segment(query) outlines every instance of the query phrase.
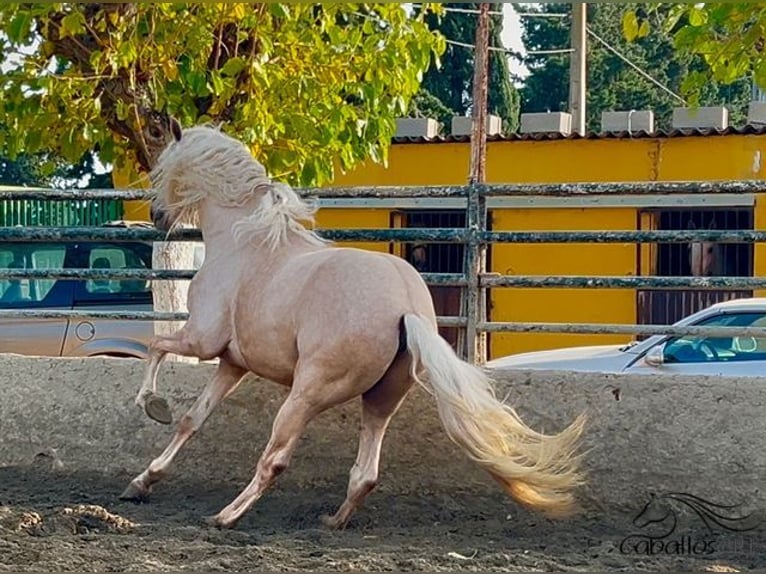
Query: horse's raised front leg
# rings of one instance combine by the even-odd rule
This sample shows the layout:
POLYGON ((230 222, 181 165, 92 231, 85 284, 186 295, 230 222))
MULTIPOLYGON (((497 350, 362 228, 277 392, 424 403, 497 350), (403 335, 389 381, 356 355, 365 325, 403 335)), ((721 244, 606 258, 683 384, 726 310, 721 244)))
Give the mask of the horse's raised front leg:
POLYGON ((145 499, 151 491, 152 485, 163 478, 175 457, 184 445, 201 427, 218 404, 228 396, 236 389, 246 373, 244 369, 232 365, 222 358, 214 377, 206 386, 193 405, 179 423, 176 432, 171 441, 161 455, 154 459, 146 469, 132 481, 120 497, 121 499, 140 500, 145 499))
POLYGON ((163 424, 170 424, 173 418, 168 405, 164 398, 157 395, 157 379, 159 369, 168 352, 155 350, 150 346, 148 362, 146 368, 142 385, 136 397, 135 401, 136 405, 143 408, 147 415, 154 420, 163 424))
POLYGON ((217 356, 223 343, 217 341, 212 345, 207 345, 199 337, 195 337, 189 322, 183 328, 169 336, 155 336, 150 343, 148 362, 142 385, 135 400, 136 404, 144 409, 147 416, 162 424, 170 424, 172 420, 172 414, 166 400, 157 394, 157 379, 160 366, 168 354, 173 354, 185 356, 194 356, 207 360, 217 356))

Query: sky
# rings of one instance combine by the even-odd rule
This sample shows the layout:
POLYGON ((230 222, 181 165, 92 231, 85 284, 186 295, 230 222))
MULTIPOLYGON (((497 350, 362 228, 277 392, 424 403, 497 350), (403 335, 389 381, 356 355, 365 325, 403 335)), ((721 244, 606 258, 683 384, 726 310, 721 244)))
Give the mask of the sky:
MULTIPOLYGON (((524 48, 522 38, 521 20, 514 9, 512 4, 508 3, 503 3, 503 27, 502 40, 505 48, 512 49, 524 54, 524 48)), ((522 77, 526 75, 526 69, 518 62, 513 57, 509 62, 511 73, 522 77)))

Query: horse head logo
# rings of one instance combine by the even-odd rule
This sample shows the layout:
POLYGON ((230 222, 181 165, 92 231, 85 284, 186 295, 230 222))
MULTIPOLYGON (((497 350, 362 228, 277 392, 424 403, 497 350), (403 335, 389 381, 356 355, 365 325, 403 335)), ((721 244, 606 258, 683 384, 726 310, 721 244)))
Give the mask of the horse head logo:
POLYGON ((763 523, 763 517, 754 512, 744 515, 734 512, 740 505, 725 505, 712 502, 691 494, 683 493, 669 493, 660 495, 651 494, 649 500, 633 520, 633 524, 639 528, 646 529, 654 525, 662 525, 663 534, 658 537, 665 538, 674 532, 679 520, 679 507, 689 510, 700 519, 709 533, 713 534, 717 527, 721 530, 732 532, 747 532, 757 528, 763 523))

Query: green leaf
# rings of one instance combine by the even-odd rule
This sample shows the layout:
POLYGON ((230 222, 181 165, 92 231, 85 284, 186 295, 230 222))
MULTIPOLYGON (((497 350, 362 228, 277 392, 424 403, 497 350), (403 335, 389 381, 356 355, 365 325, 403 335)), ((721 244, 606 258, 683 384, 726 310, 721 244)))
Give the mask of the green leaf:
POLYGON ((694 27, 702 26, 708 22, 707 13, 704 9, 694 6, 689 10, 688 18, 690 25, 694 27))
POLYGON ((9 39, 14 43, 21 43, 26 39, 31 27, 32 19, 30 13, 23 8, 12 18, 12 19, 6 30, 9 39))
POLYGON ((648 36, 650 32, 650 26, 648 20, 643 20, 640 25, 638 30, 637 37, 639 38, 643 38, 648 36))
POLYGON ((224 84, 222 79, 219 73, 215 70, 211 70, 210 74, 210 78, 213 90, 213 95, 219 96, 223 93, 224 89, 224 84))
POLYGON ((202 71, 192 70, 185 77, 186 82, 191 91, 195 95, 205 95, 207 91, 207 84, 205 75, 202 71))
POLYGON ((630 42, 634 41, 638 37, 639 31, 639 23, 635 11, 628 11, 623 14, 622 23, 623 34, 627 41, 630 42))
POLYGON ((83 33, 85 29, 85 17, 79 10, 75 10, 63 18, 61 22, 62 37, 69 36, 75 36, 83 33))
POLYGON ((233 77, 237 75, 246 67, 246 63, 244 59, 240 57, 235 57, 226 61, 226 63, 222 66, 220 71, 223 76, 233 77))

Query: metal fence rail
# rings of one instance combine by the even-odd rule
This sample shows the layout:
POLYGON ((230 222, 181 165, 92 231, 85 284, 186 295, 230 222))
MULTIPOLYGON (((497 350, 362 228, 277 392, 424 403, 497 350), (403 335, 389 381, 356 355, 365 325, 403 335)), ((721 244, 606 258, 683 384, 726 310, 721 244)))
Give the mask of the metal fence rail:
MULTIPOLYGON (((460 328, 463 334, 459 352, 463 357, 476 362, 484 361, 481 339, 489 332, 524 332, 647 335, 766 336, 766 328, 704 327, 680 327, 668 325, 636 325, 506 322, 491 322, 486 317, 486 291, 491 288, 670 289, 766 289, 766 277, 544 276, 506 275, 482 272, 481 253, 488 245, 504 243, 631 243, 687 243, 693 241, 711 241, 721 243, 766 243, 766 231, 749 230, 601 231, 488 231, 486 197, 555 197, 702 194, 747 194, 766 193, 766 182, 754 180, 718 182, 640 182, 549 184, 481 184, 461 186, 341 187, 297 190, 303 197, 330 199, 367 198, 461 198, 466 200, 466 228, 390 229, 317 229, 319 235, 337 242, 419 242, 464 244, 466 248, 463 274, 423 273, 424 280, 430 285, 463 287, 462 315, 455 317, 439 317, 439 325, 460 328)), ((111 242, 202 241, 201 232, 195 229, 180 229, 168 234, 152 228, 92 227, 0 227, 0 241, 9 243, 30 242, 106 241, 111 242)), ((0 269, 0 279, 116 279, 177 280, 194 278, 194 270, 128 269, 0 269)), ((24 190, 0 191, 0 199, 60 201, 83 200, 151 200, 151 192, 147 190, 24 190)), ((68 317, 160 321, 182 321, 188 318, 185 313, 21 310, 0 309, 0 318, 16 319, 68 317)))

